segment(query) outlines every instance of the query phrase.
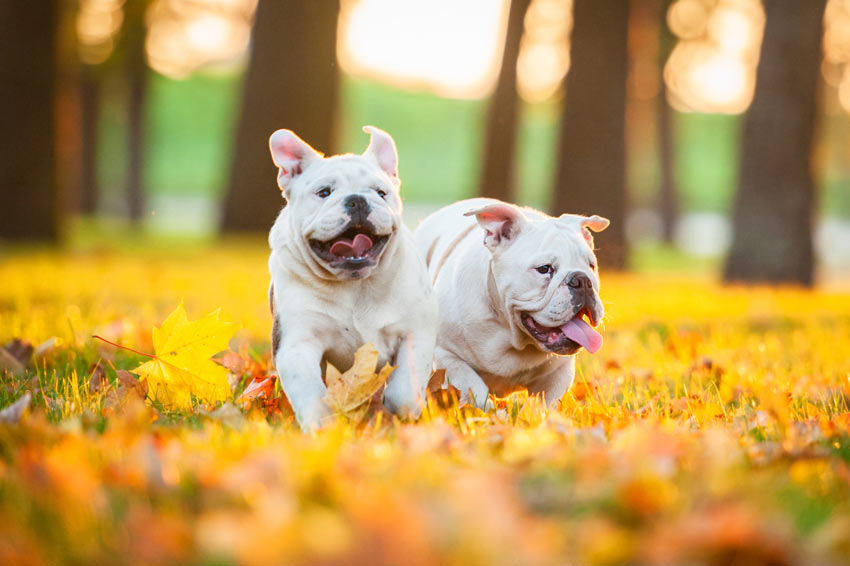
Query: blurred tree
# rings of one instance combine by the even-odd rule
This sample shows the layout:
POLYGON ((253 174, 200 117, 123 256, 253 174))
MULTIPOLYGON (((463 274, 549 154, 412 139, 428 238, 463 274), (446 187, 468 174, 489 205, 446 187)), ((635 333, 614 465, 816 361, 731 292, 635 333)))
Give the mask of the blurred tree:
POLYGON ((510 8, 501 66, 497 84, 488 106, 484 135, 483 156, 483 168, 479 184, 479 195, 511 202, 514 200, 515 166, 515 153, 518 117, 517 67, 525 16, 531 0, 510 0, 510 8))
POLYGON ((816 111, 816 95, 822 50, 823 20, 826 0, 765 0, 766 24, 757 73, 754 99, 746 117, 743 132, 739 185, 734 208, 732 248, 725 267, 725 281, 764 282, 785 282, 812 285, 814 272, 812 229, 815 195, 810 163, 816 111))
POLYGON ((147 65, 145 53, 146 24, 145 17, 151 0, 128 0, 124 6, 124 17, 119 48, 124 60, 124 68, 127 91, 127 158, 126 194, 129 218, 134 221, 140 221, 144 207, 144 171, 146 132, 146 108, 149 70, 147 65))
POLYGON ((79 211, 85 214, 93 214, 97 213, 100 188, 97 166, 97 151, 99 140, 99 117, 101 97, 101 81, 100 74, 95 66, 82 63, 80 67, 78 78, 80 113, 80 168, 79 191, 79 211))
POLYGON ((4 45, 0 49, 0 106, 2 110, 0 147, 0 238, 58 241, 60 229, 60 211, 56 167, 55 111, 56 83, 56 40, 59 16, 57 0, 8 1, 0 2, 0 39, 4 45))
POLYGON ((657 98, 657 122, 660 180, 658 203, 658 208, 661 221, 662 239, 665 243, 672 243, 675 235, 675 229, 679 213, 678 191, 675 180, 674 127, 674 113, 668 102, 666 84, 664 78, 664 67, 675 45, 676 39, 667 22, 667 13, 674 0, 661 0, 659 8, 660 15, 659 30, 659 49, 658 58, 660 75, 659 80, 660 89, 657 98))
POLYGON ((559 141, 555 190, 552 208, 555 214, 566 212, 603 215, 611 220, 611 226, 596 237, 600 264, 608 268, 621 269, 625 267, 626 251, 624 226, 626 202, 625 177, 625 144, 624 140, 627 68, 627 32, 629 1, 574 0, 571 43, 571 65, 566 80, 566 93, 559 141))
POLYGON ((268 231, 283 203, 275 183, 276 170, 272 163, 268 147, 269 135, 278 128, 290 128, 318 150, 329 153, 334 150, 334 132, 339 86, 339 76, 336 59, 338 0, 305 2, 298 0, 259 0, 252 37, 251 60, 246 74, 239 121, 235 137, 234 157, 223 212, 222 229, 226 231, 268 231))

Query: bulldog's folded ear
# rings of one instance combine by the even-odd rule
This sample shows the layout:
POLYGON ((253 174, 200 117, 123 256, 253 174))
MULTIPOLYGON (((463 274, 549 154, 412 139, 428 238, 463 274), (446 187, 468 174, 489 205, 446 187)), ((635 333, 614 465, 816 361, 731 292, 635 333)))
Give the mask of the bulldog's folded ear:
POLYGON ((395 143, 392 137, 386 132, 374 126, 368 125, 363 127, 363 131, 371 135, 370 143, 363 156, 372 158, 383 171, 394 181, 398 179, 398 155, 395 143))
POLYGON ((588 217, 579 215, 569 214, 562 214, 558 219, 572 227, 577 226, 581 231, 582 235, 587 242, 591 249, 594 249, 594 241, 591 232, 600 232, 604 230, 610 225, 610 221, 606 218, 596 215, 588 217))
POLYGON ((497 202, 465 212, 464 216, 475 216, 479 224, 486 231, 484 245, 492 251, 498 248, 510 245, 521 231, 526 222, 526 218, 519 208, 503 202, 497 202))
POLYGON ((285 194, 288 184, 299 175, 312 163, 322 158, 322 154, 314 149, 290 130, 284 129, 279 129, 272 134, 269 140, 269 145, 273 161, 279 169, 278 176, 278 184, 281 190, 285 194))
POLYGON ((606 218, 596 215, 591 216, 583 218, 581 223, 582 227, 586 227, 595 232, 600 232, 606 229, 610 224, 610 220, 606 218))

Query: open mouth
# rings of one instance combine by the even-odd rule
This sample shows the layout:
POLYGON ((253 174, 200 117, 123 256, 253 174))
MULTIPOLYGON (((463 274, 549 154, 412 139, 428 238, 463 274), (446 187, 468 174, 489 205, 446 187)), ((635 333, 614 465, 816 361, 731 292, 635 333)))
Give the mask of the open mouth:
POLYGON ((528 313, 521 313, 521 320, 527 332, 547 350, 560 354, 571 354, 576 352, 581 346, 593 354, 601 348, 603 340, 601 335, 592 327, 599 322, 594 319, 591 309, 585 307, 566 323, 560 326, 552 327, 541 325, 528 313))
POLYGON ((353 226, 328 241, 312 239, 309 242, 311 248, 316 255, 330 265, 350 269, 360 269, 375 263, 389 239, 389 235, 375 235, 368 226, 353 226))

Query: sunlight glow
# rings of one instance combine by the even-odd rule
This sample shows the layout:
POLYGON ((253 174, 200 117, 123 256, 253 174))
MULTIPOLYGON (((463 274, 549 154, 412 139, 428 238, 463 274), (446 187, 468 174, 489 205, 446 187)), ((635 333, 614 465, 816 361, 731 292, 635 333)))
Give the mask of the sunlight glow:
POLYGON ((822 73, 826 82, 831 86, 838 88, 838 99, 843 110, 850 113, 850 0, 830 0, 827 5, 825 16, 824 45, 824 63, 822 67, 822 73))
POLYGON ((529 7, 524 24, 524 33, 517 65, 517 87, 520 95, 526 102, 538 102, 548 99, 558 92, 570 66, 569 39, 572 23, 572 0, 534 0, 529 7))
POLYGON ((148 12, 148 22, 149 28, 146 43, 148 62, 155 71, 171 77, 182 77, 202 67, 238 62, 246 53, 250 38, 251 24, 257 0, 207 0, 203 2, 192 0, 156 0, 148 12))
POLYGON ((681 111, 710 112, 734 114, 744 112, 751 103, 755 87, 755 76, 764 24, 764 13, 759 0, 678 0, 668 11, 668 23, 673 31, 680 39, 665 66, 664 77, 671 105, 681 111))
POLYGON ((79 5, 75 24, 80 58, 84 63, 94 65, 102 63, 110 56, 113 50, 115 38, 121 26, 123 18, 122 4, 124 0, 82 0, 79 5))
POLYGON ((507 3, 503 0, 431 0, 427 2, 404 0, 343 0, 340 19, 338 49, 338 58, 343 69, 348 73, 370 77, 402 86, 429 90, 442 96, 458 98, 477 98, 485 96, 493 87, 498 69, 507 16, 507 3))

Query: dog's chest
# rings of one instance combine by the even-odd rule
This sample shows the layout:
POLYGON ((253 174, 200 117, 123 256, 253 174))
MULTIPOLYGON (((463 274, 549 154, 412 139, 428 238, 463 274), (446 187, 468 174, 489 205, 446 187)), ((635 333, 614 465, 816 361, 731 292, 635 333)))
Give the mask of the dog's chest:
POLYGON ((326 338, 325 345, 325 359, 331 363, 339 369, 344 370, 351 366, 355 352, 362 346, 366 344, 372 344, 379 353, 379 365, 386 363, 393 363, 402 337, 396 328, 393 319, 379 307, 374 305, 370 308, 353 308, 349 310, 338 321, 335 327, 326 338))

